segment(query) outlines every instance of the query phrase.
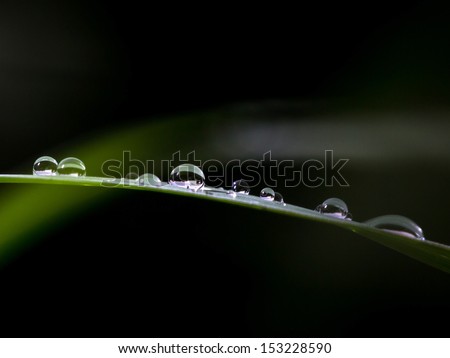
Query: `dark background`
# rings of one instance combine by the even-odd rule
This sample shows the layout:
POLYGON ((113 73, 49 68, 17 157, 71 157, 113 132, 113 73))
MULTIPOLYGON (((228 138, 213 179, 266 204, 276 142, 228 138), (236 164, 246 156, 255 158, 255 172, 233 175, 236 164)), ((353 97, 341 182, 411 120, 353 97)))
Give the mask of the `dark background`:
MULTIPOLYGON (((113 127, 215 109, 242 103, 264 103, 270 99, 309 103, 303 114, 354 108, 369 112, 390 109, 419 109, 434 112, 446 108, 449 98, 449 28, 446 11, 428 2, 412 2, 406 6, 378 3, 368 8, 338 4, 301 5, 297 8, 225 6, 221 8, 158 8, 150 3, 92 1, 71 3, 1 3, 0 8, 0 74, 1 172, 27 172, 37 155, 113 127)), ((357 236, 310 223, 284 218, 208 202, 153 194, 151 200, 144 200, 140 192, 116 194, 95 208, 49 229, 39 244, 2 268, 2 336, 55 337, 163 337, 315 336, 356 337, 448 336, 448 330, 439 323, 448 321, 449 276, 357 236)), ((434 203, 448 180, 448 167, 428 171, 434 175, 435 198, 417 195, 417 199, 396 200, 395 194, 401 187, 407 191, 427 179, 426 173, 403 181, 387 168, 378 167, 369 179, 357 170, 351 173, 355 192, 343 191, 357 204, 362 185, 386 180, 391 181, 384 204, 416 217, 424 204, 434 203)), ((309 206, 330 193, 325 190, 298 194, 309 206)), ((87 188, 54 188, 54 195, 64 195, 64 190, 91 190, 87 188)), ((442 226, 428 229, 442 239, 446 235, 442 226)), ((394 166, 402 173, 410 172, 409 167, 394 166)), ((429 213, 421 222, 432 222, 433 213, 429 213)), ((445 206, 437 215, 446 216, 445 206)))
POLYGON ((357 107, 368 109, 391 106, 446 105, 448 98, 448 27, 445 10, 428 2, 411 2, 408 6, 382 3, 367 8, 342 4, 301 5, 298 9, 279 7, 224 8, 212 10, 156 7, 145 3, 124 4, 120 2, 82 2, 2 3, 0 16, 1 46, 1 116, 3 132, 1 150, 14 152, 2 160, 1 168, 7 169, 33 159, 27 153, 39 152, 84 133, 99 131, 116 123, 124 123, 143 118, 150 120, 161 116, 206 109, 237 102, 273 99, 317 100, 334 98, 350 108, 357 107))

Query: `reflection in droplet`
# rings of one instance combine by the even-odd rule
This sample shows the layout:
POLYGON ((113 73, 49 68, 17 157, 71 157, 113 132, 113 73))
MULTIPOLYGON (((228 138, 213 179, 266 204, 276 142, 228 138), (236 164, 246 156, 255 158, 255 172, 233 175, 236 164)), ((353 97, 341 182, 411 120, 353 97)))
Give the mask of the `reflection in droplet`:
POLYGON ((138 178, 138 185, 141 186, 148 186, 157 187, 162 186, 162 183, 158 176, 155 175, 151 173, 147 173, 142 175, 138 178))
POLYGON ((250 192, 250 187, 248 183, 244 180, 236 180, 238 181, 234 181, 232 185, 232 189, 235 193, 244 194, 248 195, 250 192))
POLYGON ((346 203, 342 200, 337 198, 329 198, 321 204, 317 206, 315 210, 325 215, 341 219, 346 219, 351 220, 352 217, 348 210, 346 203))
POLYGON ((269 188, 265 188, 261 190, 260 194, 260 198, 261 198, 268 201, 273 201, 275 197, 275 193, 273 189, 269 188))
POLYGON ((194 190, 192 191, 197 191, 203 187, 205 183, 205 176, 202 170, 198 167, 194 165, 190 164, 182 164, 177 167, 171 172, 169 182, 171 185, 184 188, 194 190))
POLYGON ((56 175, 58 164, 58 163, 53 157, 47 156, 42 156, 37 159, 34 163, 33 168, 33 173, 34 175, 45 176, 52 176, 56 175))
POLYGON ((63 159, 59 164, 57 168, 57 173, 60 175, 65 175, 77 177, 85 176, 86 174, 86 168, 84 164, 80 159, 73 157, 70 157, 63 159))
POLYGON ((285 205, 283 196, 278 192, 275 192, 274 198, 274 202, 277 202, 282 204, 285 205))
POLYGON ((414 222, 410 219, 406 217, 398 215, 385 215, 383 216, 377 217, 369 220, 365 222, 367 225, 390 232, 404 236, 421 240, 425 240, 423 232, 421 228, 414 222))

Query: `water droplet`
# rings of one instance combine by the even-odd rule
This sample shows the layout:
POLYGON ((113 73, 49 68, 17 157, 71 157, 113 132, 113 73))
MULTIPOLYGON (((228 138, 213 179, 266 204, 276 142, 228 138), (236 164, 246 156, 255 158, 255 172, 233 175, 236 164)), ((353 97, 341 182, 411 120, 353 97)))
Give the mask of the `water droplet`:
POLYGON ((213 187, 205 186, 202 188, 202 192, 209 195, 219 197, 224 197, 229 196, 230 192, 234 194, 234 196, 237 194, 229 190, 227 190, 221 187, 213 187))
POLYGON ((232 185, 232 190, 236 193, 238 193, 248 195, 250 192, 250 187, 248 183, 244 180, 236 180, 238 181, 234 181, 232 185))
POLYGON ((155 175, 151 173, 147 173, 142 175, 138 178, 138 182, 139 186, 150 186, 157 187, 162 186, 162 183, 158 176, 155 175))
POLYGON ((229 190, 226 192, 228 196, 235 198, 237 194, 236 193, 236 192, 232 190, 229 190))
POLYGON ((209 194, 213 195, 218 194, 226 194, 227 191, 224 188, 220 187, 216 187, 206 186, 207 185, 203 186, 202 190, 205 194, 209 194))
POLYGON ((218 192, 222 192, 227 191, 222 187, 218 187, 206 186, 206 184, 203 188, 204 191, 207 192, 205 191, 218 192))
POLYGON ((172 185, 192 190, 197 191, 203 187, 205 183, 205 176, 202 170, 198 167, 194 165, 190 164, 182 164, 177 167, 171 172, 170 177, 169 183, 172 185))
POLYGON ((57 168, 58 166, 58 162, 53 158, 49 156, 42 156, 37 159, 34 163, 33 168, 33 174, 35 175, 46 176, 52 176, 56 175, 57 168))
POLYGON ((283 196, 278 192, 275 192, 274 199, 274 201, 282 204, 285 205, 283 196))
POLYGON ((139 174, 135 172, 129 172, 125 177, 126 180, 131 181, 137 180, 139 178, 139 174))
POLYGON ((261 190, 260 194, 260 198, 261 198, 268 201, 274 201, 275 195, 275 193, 273 189, 269 188, 265 188, 261 190))
POLYGON ((59 164, 57 168, 57 173, 61 175, 65 175, 77 177, 84 176, 86 175, 86 168, 84 164, 80 159, 73 157, 70 157, 63 159, 59 164))
POLYGON ((367 221, 365 223, 370 226, 407 237, 425 240, 423 232, 421 228, 414 222, 410 219, 406 217, 398 215, 385 215, 378 217, 374 218, 367 221))
POLYGON ((341 219, 347 219, 351 220, 352 216, 348 211, 348 208, 346 204, 343 200, 336 198, 330 198, 326 200, 316 208, 316 211, 329 216, 341 219))

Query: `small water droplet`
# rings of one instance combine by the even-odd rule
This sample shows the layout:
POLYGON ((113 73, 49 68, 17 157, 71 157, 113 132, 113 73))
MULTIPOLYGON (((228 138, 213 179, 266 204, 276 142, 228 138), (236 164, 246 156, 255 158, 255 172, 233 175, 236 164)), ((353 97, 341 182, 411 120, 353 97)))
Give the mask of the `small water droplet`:
POLYGON ((139 178, 139 174, 135 172, 129 172, 125 177, 126 180, 131 181, 137 180, 139 178))
POLYGON ((205 176, 202 170, 198 167, 192 164, 182 164, 177 167, 171 172, 170 177, 169 183, 175 186, 193 190, 193 191, 197 191, 203 187, 205 183, 205 176))
POLYGON ((261 198, 268 201, 274 201, 275 197, 275 193, 273 189, 269 188, 265 188, 261 190, 260 194, 260 198, 261 198))
POLYGON ((278 192, 275 192, 274 199, 274 201, 282 204, 285 205, 283 196, 278 192))
POLYGON ((139 186, 148 186, 157 187, 162 186, 162 183, 158 176, 155 175, 151 173, 147 173, 142 175, 138 178, 138 182, 139 186))
POLYGON ((250 187, 248 183, 244 180, 236 180, 238 181, 234 181, 232 185, 232 190, 236 193, 238 193, 248 195, 250 192, 250 187))
MULTIPOLYGON (((202 188, 202 192, 209 195, 219 197, 224 197, 228 196, 231 191, 229 190, 227 190, 222 187, 213 187, 205 186, 202 188)), ((234 196, 236 195, 233 191, 234 196)))
POLYGON ((224 188, 220 187, 216 187, 206 186, 207 185, 203 186, 202 191, 206 194, 214 195, 219 194, 219 195, 222 194, 222 195, 227 193, 227 192, 224 188))
POLYGON ((34 163, 33 168, 33 173, 34 175, 45 176, 52 176, 56 175, 58 164, 58 163, 53 157, 47 156, 42 156, 37 159, 34 163))
POLYGON ((217 192, 222 192, 227 191, 222 187, 218 187, 206 186, 206 185, 202 188, 206 193, 206 191, 217 192))
POLYGON ((343 200, 336 198, 329 198, 323 202, 323 203, 316 207, 316 211, 317 211, 325 215, 341 219, 346 219, 351 220, 352 218, 351 214, 349 213, 348 208, 346 204, 343 200))
POLYGON ((232 190, 229 190, 226 192, 228 196, 235 198, 237 194, 236 193, 236 192, 232 190))
POLYGON ((421 228, 414 222, 410 219, 406 217, 398 215, 385 215, 378 217, 374 218, 367 221, 365 223, 370 226, 407 237, 425 240, 423 232, 421 228))
POLYGON ((80 159, 73 157, 70 157, 63 159, 59 164, 57 168, 57 173, 60 175, 65 175, 77 177, 85 176, 86 174, 86 168, 84 164, 80 159))

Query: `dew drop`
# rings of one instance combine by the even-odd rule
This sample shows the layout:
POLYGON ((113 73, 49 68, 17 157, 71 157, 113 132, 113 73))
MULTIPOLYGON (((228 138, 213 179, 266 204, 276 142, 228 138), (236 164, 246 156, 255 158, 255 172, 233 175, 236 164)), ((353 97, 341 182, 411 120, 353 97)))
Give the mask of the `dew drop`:
POLYGON ((182 164, 177 167, 171 172, 169 182, 170 184, 175 186, 193 190, 193 191, 197 191, 203 187, 205 183, 205 176, 202 170, 198 167, 192 164, 182 164))
POLYGON ((229 197, 231 197, 235 198, 237 194, 236 193, 236 192, 232 190, 229 190, 226 192, 229 197))
POLYGON ((63 159, 59 164, 57 168, 57 173, 60 175, 64 175, 78 177, 85 176, 86 174, 86 168, 84 164, 80 159, 73 157, 70 157, 63 159))
POLYGON ((134 172, 129 172, 125 177, 126 180, 131 181, 137 180, 139 177, 138 173, 134 172))
POLYGON ((274 202, 277 202, 281 204, 286 205, 284 202, 284 198, 283 197, 279 192, 275 192, 274 198, 274 202))
POLYGON ((275 197, 275 193, 273 189, 269 188, 265 188, 261 190, 260 194, 260 198, 261 198, 268 201, 274 201, 275 197))
POLYGON ((205 191, 218 192, 222 192, 226 191, 223 187, 219 187, 207 186, 205 185, 203 188, 204 191, 207 192, 205 191))
POLYGON ((56 175, 58 164, 58 163, 53 157, 47 156, 42 156, 37 159, 34 163, 33 168, 33 173, 34 175, 45 176, 52 176, 56 175))
POLYGON ((206 194, 212 194, 210 195, 219 194, 226 194, 227 191, 224 188, 220 187, 216 187, 208 186, 204 185, 202 189, 202 191, 206 194))
POLYGON ((244 180, 238 180, 233 182, 232 187, 233 192, 248 195, 250 192, 250 187, 248 183, 244 180))
POLYGON ((236 195, 237 194, 231 191, 232 190, 227 190, 222 187, 213 187, 207 186, 205 185, 202 189, 203 193, 213 196, 220 197, 225 197, 230 195, 231 192, 232 194, 232 196, 235 197, 236 195))
POLYGON ((368 225, 380 229, 407 237, 416 239, 425 240, 423 232, 421 228, 414 222, 410 219, 406 217, 398 215, 386 215, 377 217, 364 222, 368 225))
POLYGON ((351 220, 352 218, 351 214, 349 213, 348 208, 346 204, 343 200, 336 198, 329 198, 321 204, 317 206, 315 210, 325 215, 341 219, 346 219, 351 220))
POLYGON ((151 173, 147 173, 142 175, 138 178, 138 182, 139 186, 146 186, 157 187, 162 186, 162 183, 158 176, 155 175, 151 173))

